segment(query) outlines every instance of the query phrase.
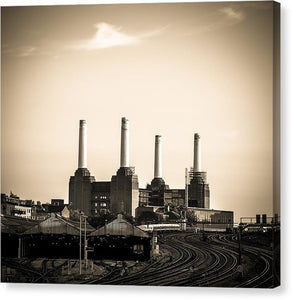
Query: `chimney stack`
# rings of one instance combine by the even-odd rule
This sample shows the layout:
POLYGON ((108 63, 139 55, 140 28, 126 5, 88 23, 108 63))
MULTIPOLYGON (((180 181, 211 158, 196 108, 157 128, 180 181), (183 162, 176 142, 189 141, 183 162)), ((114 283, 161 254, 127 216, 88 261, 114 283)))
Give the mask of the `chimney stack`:
POLYGON ((194 138, 194 164, 193 169, 194 167, 194 172, 201 172, 201 152, 200 141, 200 137, 198 133, 195 133, 194 138))
POLYGON ((121 131, 121 152, 120 163, 120 167, 129 167, 129 120, 124 117, 122 118, 121 131))
POLYGON ((154 178, 162 178, 162 150, 161 137, 160 135, 156 135, 155 138, 155 154, 154 171, 154 178))
POLYGON ((87 124, 85 120, 80 120, 79 133, 79 151, 78 164, 78 168, 87 168, 87 124))

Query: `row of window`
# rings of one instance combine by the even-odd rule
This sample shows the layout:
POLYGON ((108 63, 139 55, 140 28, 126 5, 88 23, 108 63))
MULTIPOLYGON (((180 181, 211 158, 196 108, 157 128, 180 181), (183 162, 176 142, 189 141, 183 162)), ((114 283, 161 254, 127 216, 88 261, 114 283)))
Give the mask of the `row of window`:
MULTIPOLYGON (((105 202, 100 202, 99 205, 101 207, 106 207, 107 205, 107 203, 105 202)), ((99 206, 98 205, 98 203, 95 203, 95 207, 99 206)))
POLYGON ((97 195, 93 198, 96 199, 100 199, 104 200, 108 199, 108 197, 103 195, 104 196, 97 196, 97 195))
POLYGON ((31 209, 20 208, 16 208, 13 210, 15 214, 21 214, 19 215, 24 214, 30 214, 31 213, 31 209))
POLYGON ((103 214, 107 213, 107 210, 105 209, 101 209, 99 212, 98 209, 95 209, 95 214, 100 213, 105 213, 103 214))

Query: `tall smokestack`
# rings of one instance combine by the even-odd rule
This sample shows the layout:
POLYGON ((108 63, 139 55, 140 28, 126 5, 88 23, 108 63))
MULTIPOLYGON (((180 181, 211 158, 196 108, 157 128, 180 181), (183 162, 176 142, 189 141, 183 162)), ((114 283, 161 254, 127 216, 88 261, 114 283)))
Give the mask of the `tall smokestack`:
POLYGON ((129 120, 124 117, 122 118, 121 129, 121 152, 120 163, 120 167, 129 167, 129 120))
POLYGON ((194 172, 201 172, 201 152, 200 141, 200 137, 198 133, 195 133, 194 138, 194 168, 194 172))
POLYGON ((85 120, 80 120, 79 133, 79 151, 78 164, 78 168, 87 168, 87 124, 85 120))
POLYGON ((155 138, 155 154, 154 171, 154 178, 162 178, 162 150, 161 137, 160 135, 156 135, 155 138))

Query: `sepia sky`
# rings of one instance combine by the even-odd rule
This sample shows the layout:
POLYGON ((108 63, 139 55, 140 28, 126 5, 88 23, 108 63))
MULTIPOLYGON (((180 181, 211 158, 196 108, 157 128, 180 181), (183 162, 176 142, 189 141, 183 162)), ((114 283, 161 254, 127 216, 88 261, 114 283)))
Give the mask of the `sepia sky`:
POLYGON ((78 156, 78 128, 80 119, 86 119, 88 126, 88 168, 97 180, 109 181, 119 167, 121 117, 127 117, 130 121, 130 164, 135 166, 141 188, 153 179, 154 149, 154 138, 156 134, 162 135, 163 151, 163 178, 171 188, 184 188, 184 171, 193 164, 193 136, 196 131, 200 134, 202 147, 202 169, 207 172, 211 196, 211 207, 217 209, 234 210, 236 219, 242 216, 254 216, 258 213, 272 214, 272 169, 273 47, 273 17, 272 2, 216 2, 208 3, 57 6, 2 8, 2 36, 1 153, 1 192, 7 194, 12 191, 24 199, 47 202, 52 198, 64 198, 67 203, 69 178, 76 171, 78 156))

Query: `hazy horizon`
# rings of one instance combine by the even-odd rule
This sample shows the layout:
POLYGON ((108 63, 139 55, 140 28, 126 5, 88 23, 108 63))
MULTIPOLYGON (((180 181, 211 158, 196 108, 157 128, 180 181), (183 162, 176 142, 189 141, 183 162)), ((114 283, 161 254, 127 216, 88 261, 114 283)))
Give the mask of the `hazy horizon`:
POLYGON ((24 7, 12 7, 2 8, 2 62, 1 163, 1 192, 7 194, 11 191, 24 199, 46 202, 53 198, 63 198, 67 203, 69 179, 77 169, 79 120, 86 119, 88 128, 88 168, 97 181, 109 181, 119 168, 120 154, 120 125, 122 116, 130 120, 130 164, 135 167, 140 187, 145 187, 153 178, 155 134, 162 135, 163 155, 163 178, 170 188, 184 188, 185 169, 193 165, 193 136, 196 131, 201 135, 202 155, 202 169, 206 172, 210 186, 211 208, 235 211, 235 219, 260 213, 273 215, 273 2, 215 2, 208 3, 133 4, 24 7))

